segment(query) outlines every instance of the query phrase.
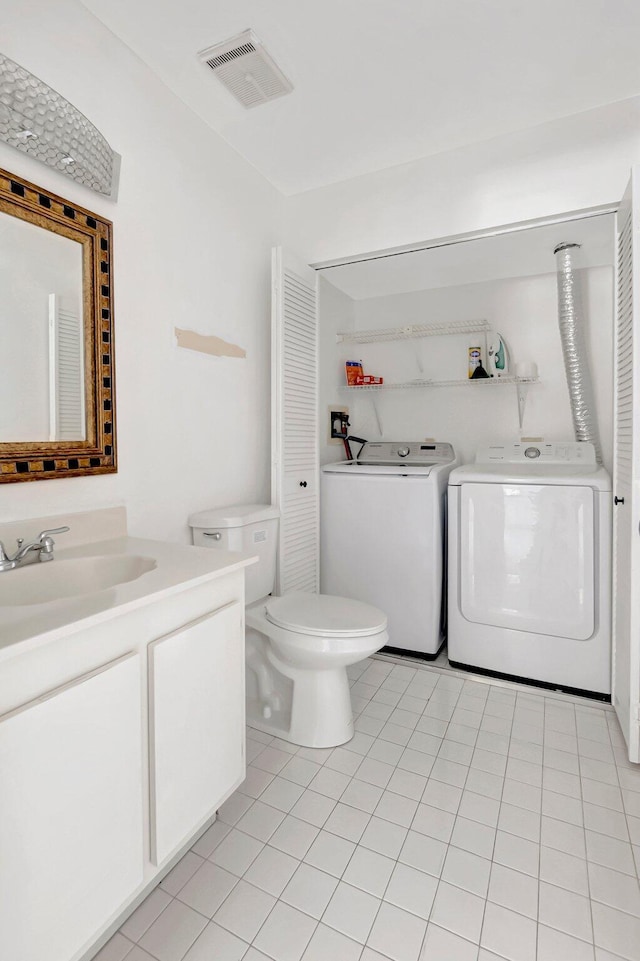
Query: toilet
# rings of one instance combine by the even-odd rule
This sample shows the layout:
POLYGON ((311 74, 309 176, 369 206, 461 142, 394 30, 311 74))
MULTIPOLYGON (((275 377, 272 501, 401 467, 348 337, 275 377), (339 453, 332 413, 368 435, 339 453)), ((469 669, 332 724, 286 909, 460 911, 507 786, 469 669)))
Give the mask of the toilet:
POLYGON ((258 563, 246 568, 246 609, 247 723, 253 727, 301 746, 320 748, 337 746, 350 740, 354 733, 347 667, 375 653, 388 642, 386 614, 371 605, 338 596, 297 592, 278 597, 270 596, 275 584, 277 539, 279 516, 277 509, 267 505, 240 505, 200 512, 189 517, 195 545, 250 553, 258 556, 258 563))

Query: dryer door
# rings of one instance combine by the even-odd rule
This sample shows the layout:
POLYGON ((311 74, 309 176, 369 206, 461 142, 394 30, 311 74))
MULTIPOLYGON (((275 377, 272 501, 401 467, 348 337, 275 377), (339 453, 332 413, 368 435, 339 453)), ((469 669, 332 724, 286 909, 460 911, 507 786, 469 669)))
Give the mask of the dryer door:
POLYGON ((587 487, 467 483, 461 486, 460 515, 460 599, 462 612, 468 621, 504 628, 580 640, 587 640, 594 632, 594 515, 593 492, 587 487))

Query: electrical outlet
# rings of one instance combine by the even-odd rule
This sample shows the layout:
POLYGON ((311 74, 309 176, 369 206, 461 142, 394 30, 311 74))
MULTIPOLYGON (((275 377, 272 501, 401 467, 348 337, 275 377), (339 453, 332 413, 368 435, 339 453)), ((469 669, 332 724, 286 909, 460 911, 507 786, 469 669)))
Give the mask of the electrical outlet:
POLYGON ((339 407, 335 405, 329 405, 329 431, 328 444, 340 445, 349 433, 349 409, 346 407, 339 407))

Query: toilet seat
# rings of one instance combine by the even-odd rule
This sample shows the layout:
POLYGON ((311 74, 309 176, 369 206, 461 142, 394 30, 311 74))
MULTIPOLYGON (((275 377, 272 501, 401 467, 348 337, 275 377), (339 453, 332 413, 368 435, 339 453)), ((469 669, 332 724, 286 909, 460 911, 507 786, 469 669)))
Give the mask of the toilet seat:
POLYGON ((284 596, 271 598, 267 601, 265 606, 267 619, 273 624, 282 629, 303 635, 342 638, 362 637, 383 632, 387 626, 387 617, 383 612, 373 606, 356 600, 330 595, 297 592, 293 592, 284 596))
POLYGON ((317 749, 333 748, 350 741, 355 733, 347 669, 380 651, 389 641, 386 615, 372 605, 342 597, 312 593, 294 592, 282 597, 270 597, 276 581, 276 566, 279 510, 269 505, 236 505, 194 515, 190 518, 196 546, 241 551, 259 562, 247 569, 245 581, 245 645, 248 725, 296 745, 317 749))

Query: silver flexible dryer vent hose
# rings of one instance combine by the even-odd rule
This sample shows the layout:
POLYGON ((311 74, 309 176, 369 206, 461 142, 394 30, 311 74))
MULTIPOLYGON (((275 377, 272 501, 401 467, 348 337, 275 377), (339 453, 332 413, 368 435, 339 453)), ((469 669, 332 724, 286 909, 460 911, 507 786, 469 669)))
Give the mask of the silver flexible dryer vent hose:
POLYGON ((556 256, 559 317, 559 324, 575 437, 578 442, 588 442, 594 445, 597 462, 602 464, 602 458, 599 434, 596 419, 592 381, 588 364, 578 285, 573 266, 572 251, 581 246, 575 243, 561 243, 553 250, 556 256))

